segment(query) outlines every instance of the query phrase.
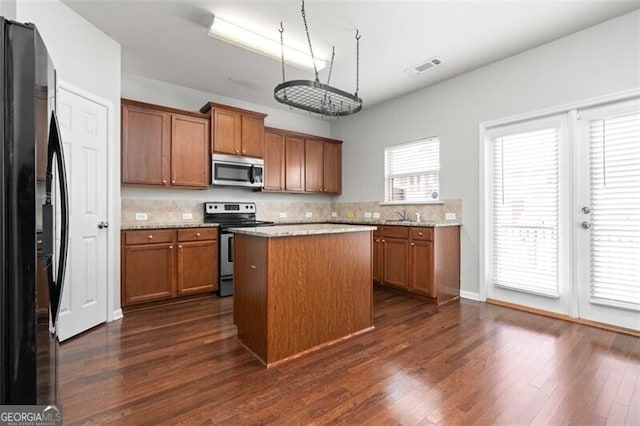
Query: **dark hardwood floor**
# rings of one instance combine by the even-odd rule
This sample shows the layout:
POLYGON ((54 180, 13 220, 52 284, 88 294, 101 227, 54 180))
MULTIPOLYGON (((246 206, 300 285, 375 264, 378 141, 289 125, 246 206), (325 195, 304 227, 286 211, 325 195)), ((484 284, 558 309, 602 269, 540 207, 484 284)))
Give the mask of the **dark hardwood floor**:
POLYGON ((236 343, 232 316, 232 298, 205 299, 128 313, 123 320, 103 325, 63 344, 60 351, 61 403, 66 424, 310 424, 540 424, 640 424, 640 338, 634 337, 491 305, 465 300, 438 308, 416 299, 379 289, 375 293, 375 330, 268 370, 236 343))

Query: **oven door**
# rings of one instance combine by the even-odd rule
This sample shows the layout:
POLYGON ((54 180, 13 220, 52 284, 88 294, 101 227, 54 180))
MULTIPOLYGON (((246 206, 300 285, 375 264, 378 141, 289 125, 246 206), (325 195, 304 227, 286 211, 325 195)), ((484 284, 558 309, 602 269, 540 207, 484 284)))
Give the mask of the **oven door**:
POLYGON ((233 233, 222 232, 220 235, 220 278, 232 277, 233 273, 233 241, 234 237, 233 233))

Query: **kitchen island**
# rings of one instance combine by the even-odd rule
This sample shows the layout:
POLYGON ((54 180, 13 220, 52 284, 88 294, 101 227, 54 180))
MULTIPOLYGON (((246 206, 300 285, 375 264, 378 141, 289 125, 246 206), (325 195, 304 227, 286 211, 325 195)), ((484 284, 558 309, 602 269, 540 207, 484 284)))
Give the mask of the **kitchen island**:
POLYGON ((377 227, 337 224, 313 224, 231 229, 235 233, 234 264, 235 289, 234 298, 234 322, 238 329, 238 341, 268 367, 350 337, 373 329, 372 246, 372 232, 377 227))

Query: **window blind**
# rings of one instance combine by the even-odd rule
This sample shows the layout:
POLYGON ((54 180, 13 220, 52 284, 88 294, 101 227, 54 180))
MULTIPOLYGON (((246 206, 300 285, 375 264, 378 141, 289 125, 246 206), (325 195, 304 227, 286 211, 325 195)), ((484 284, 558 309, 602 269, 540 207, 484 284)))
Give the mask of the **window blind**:
POLYGON ((493 140, 494 169, 493 210, 493 272, 495 285, 552 297, 559 297, 558 257, 559 251, 559 128, 546 128, 533 131, 513 133, 493 140))
POLYGON ((590 153, 590 180, 591 220, 592 226, 590 232, 591 256, 591 298, 593 302, 623 306, 640 310, 640 112, 590 121, 589 123, 590 153))
POLYGON ((385 148, 385 201, 424 201, 438 198, 439 186, 440 156, 439 152, 440 142, 438 138, 432 138, 414 142, 392 146, 385 148))

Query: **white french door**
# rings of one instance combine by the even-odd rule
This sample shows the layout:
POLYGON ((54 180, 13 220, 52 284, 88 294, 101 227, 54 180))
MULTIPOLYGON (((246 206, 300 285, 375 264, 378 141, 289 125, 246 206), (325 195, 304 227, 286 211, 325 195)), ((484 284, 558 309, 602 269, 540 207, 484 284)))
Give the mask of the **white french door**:
POLYGON ((577 138, 579 142, 577 152, 577 240, 577 293, 580 317, 586 319, 632 329, 640 330, 640 102, 636 101, 578 111, 577 138))
POLYGON ((577 109, 553 116, 493 127, 487 131, 484 145, 485 177, 485 240, 484 271, 487 298, 640 331, 640 98, 634 100, 585 109, 577 109))

